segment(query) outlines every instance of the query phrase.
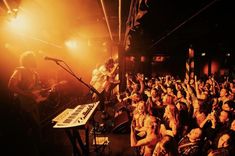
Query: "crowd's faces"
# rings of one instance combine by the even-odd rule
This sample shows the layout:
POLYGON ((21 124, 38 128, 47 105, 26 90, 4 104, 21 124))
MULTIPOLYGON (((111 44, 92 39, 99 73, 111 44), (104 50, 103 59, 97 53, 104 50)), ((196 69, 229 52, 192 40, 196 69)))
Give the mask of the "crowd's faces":
POLYGON ((173 94, 173 92, 172 88, 168 87, 167 90, 167 94, 170 94, 168 95, 173 94))
POLYGON ((228 112, 224 111, 221 111, 219 117, 219 121, 222 123, 224 123, 229 120, 229 117, 228 112))
POLYGON ((137 91, 138 89, 138 84, 134 83, 133 85, 132 83, 132 89, 137 91))
POLYGON ((231 111, 231 109, 227 103, 223 103, 222 106, 222 110, 227 111, 231 111))
POLYGON ((211 86, 209 83, 206 83, 203 88, 205 92, 206 91, 209 91, 211 86))
POLYGON ((146 105, 145 107, 145 102, 144 101, 140 101, 138 104, 137 109, 139 114, 144 114, 145 113, 146 105))
POLYGON ((176 84, 179 90, 183 89, 181 85, 182 84, 177 82, 177 84, 176 84))
POLYGON ((177 94, 177 98, 179 99, 183 97, 182 93, 180 92, 182 91, 178 91, 177 94))
POLYGON ((152 80, 149 80, 147 83, 147 87, 152 88, 153 84, 152 80))
POLYGON ((207 116, 206 117, 205 113, 201 112, 200 114, 199 110, 197 114, 196 112, 196 116, 195 114, 197 121, 198 126, 199 125, 205 120, 207 116))
POLYGON ((160 83, 156 78, 155 83, 155 87, 159 86, 159 82, 160 83))
POLYGON ((220 97, 223 97, 227 95, 227 93, 226 89, 222 88, 220 92, 220 97))
POLYGON ((235 93, 230 93, 228 97, 229 100, 234 100, 235 95, 233 94, 235 93))
POLYGON ((134 102, 139 102, 141 98, 140 97, 137 93, 135 93, 131 96, 131 100, 134 102))
POLYGON ((190 79, 190 80, 189 84, 192 85, 194 84, 194 79, 190 79))
POLYGON ((200 139, 200 138, 202 134, 202 130, 199 128, 194 128, 196 129, 192 129, 187 136, 188 136, 190 140, 196 140, 200 139))
POLYGON ((215 78, 212 77, 210 78, 205 82, 211 85, 213 84, 213 79, 215 78))
POLYGON ((231 124, 231 125, 230 129, 234 131, 235 131, 235 120, 233 120, 231 124))
POLYGON ((204 87, 204 83, 200 82, 198 86, 199 89, 203 89, 204 87))
POLYGON ((154 128, 155 125, 156 127, 156 120, 153 116, 149 116, 146 121, 146 127, 149 128, 154 128))
POLYGON ((235 79, 233 80, 234 82, 232 82, 229 84, 230 88, 234 94, 235 92, 234 93, 235 88, 235 79))
POLYGON ((156 97, 157 95, 157 91, 155 89, 151 89, 151 95, 152 97, 156 97))
POLYGON ((223 134, 219 139, 218 144, 218 148, 228 147, 229 145, 228 140, 229 142, 230 136, 227 134, 223 134))
POLYGON ((165 111, 163 116, 169 119, 171 119, 173 117, 171 111, 169 107, 169 106, 168 104, 165 108, 165 111))

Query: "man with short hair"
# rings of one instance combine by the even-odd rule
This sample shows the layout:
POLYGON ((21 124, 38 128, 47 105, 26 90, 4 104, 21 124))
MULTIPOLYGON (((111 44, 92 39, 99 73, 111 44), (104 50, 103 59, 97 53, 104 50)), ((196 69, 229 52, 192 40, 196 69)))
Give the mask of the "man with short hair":
POLYGON ((183 156, 196 156, 200 154, 200 143, 202 135, 202 130, 199 128, 195 128, 193 129, 184 137, 179 141, 178 146, 178 150, 180 155, 183 156))

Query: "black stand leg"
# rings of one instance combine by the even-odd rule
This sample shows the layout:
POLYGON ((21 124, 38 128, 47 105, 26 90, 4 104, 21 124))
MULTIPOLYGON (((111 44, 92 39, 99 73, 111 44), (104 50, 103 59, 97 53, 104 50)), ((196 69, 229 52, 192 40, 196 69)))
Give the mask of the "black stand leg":
POLYGON ((85 127, 85 138, 86 146, 86 150, 85 154, 88 155, 89 155, 89 149, 90 151, 89 146, 89 127, 87 127, 89 126, 85 127))
POLYGON ((73 131, 72 133, 71 130, 67 129, 65 131, 72 145, 73 151, 73 156, 82 156, 78 148, 77 147, 76 143, 76 139, 73 135, 73 131))
POLYGON ((73 149, 73 156, 88 156, 89 154, 89 129, 87 126, 85 129, 85 144, 87 145, 84 145, 84 144, 79 133, 78 129, 67 129, 65 130, 68 137, 72 145, 73 149), (78 146, 77 148, 77 143, 78 143, 82 151, 82 155, 81 152, 79 150, 78 146))

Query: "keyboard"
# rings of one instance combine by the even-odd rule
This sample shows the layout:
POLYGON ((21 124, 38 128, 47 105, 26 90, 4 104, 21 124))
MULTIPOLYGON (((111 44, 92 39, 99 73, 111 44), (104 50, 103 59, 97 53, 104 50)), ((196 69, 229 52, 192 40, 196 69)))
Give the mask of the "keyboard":
POLYGON ((57 123, 52 127, 55 128, 68 128, 80 126, 85 125, 91 117, 99 104, 99 101, 97 102, 86 104, 82 104, 77 106, 73 109, 67 109, 61 113, 56 117, 51 121, 53 121, 57 123))

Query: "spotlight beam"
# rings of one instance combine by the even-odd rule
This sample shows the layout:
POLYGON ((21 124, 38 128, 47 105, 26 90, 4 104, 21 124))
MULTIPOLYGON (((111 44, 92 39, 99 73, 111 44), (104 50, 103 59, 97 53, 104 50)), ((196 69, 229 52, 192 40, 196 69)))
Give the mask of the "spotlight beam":
POLYGON ((8 0, 3 0, 4 3, 8 11, 8 13, 12 13, 12 10, 7 1, 8 0))
POLYGON ((105 18, 108 29, 111 40, 112 42, 113 40, 113 38, 111 30, 109 23, 109 22, 106 11, 105 6, 103 0, 101 0, 101 3, 103 11, 105 18))
POLYGON ((23 34, 18 34, 20 35, 33 40, 38 41, 47 45, 49 45, 57 48, 62 49, 63 47, 54 43, 43 40, 39 38, 34 37, 25 35, 23 34))

